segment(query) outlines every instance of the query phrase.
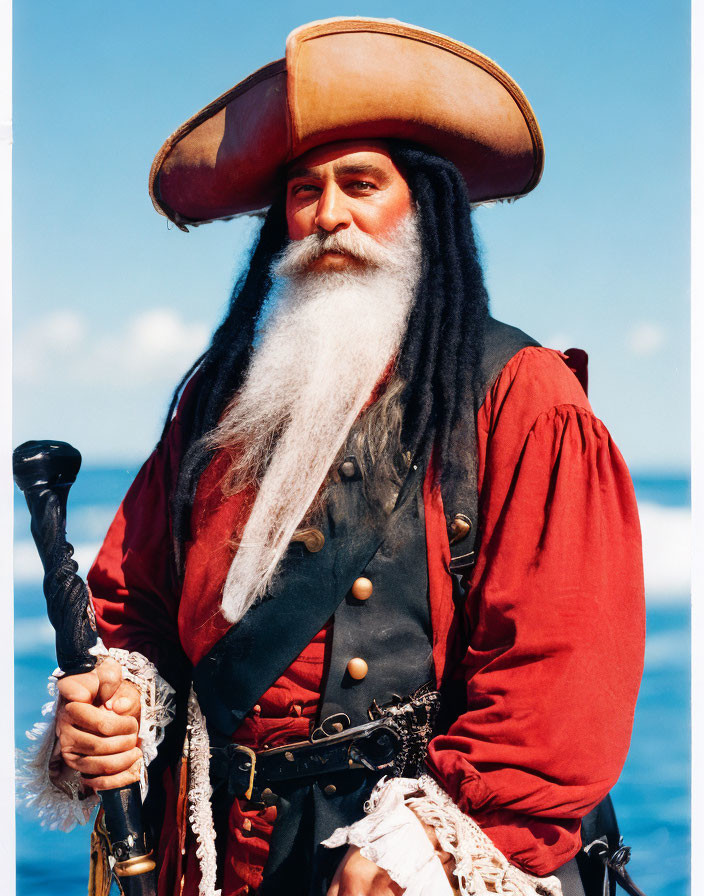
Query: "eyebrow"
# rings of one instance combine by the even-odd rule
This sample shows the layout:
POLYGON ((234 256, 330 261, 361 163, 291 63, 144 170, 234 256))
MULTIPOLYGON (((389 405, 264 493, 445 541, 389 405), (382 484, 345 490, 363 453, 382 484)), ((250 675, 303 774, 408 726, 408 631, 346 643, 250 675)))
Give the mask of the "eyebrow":
MULTIPOLYGON (((381 179, 387 179, 387 173, 374 164, 350 163, 342 165, 335 165, 333 169, 335 176, 343 176, 351 174, 370 174, 375 175, 381 179)), ((299 166, 291 169, 288 173, 287 180, 291 180, 297 178, 314 178, 319 176, 314 170, 303 166, 299 166)))

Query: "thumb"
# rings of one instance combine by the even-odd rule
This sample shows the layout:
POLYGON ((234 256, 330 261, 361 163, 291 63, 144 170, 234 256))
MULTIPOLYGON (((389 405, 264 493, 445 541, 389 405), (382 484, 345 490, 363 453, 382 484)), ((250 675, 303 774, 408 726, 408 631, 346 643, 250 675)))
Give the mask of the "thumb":
POLYGON ((126 680, 122 682, 113 696, 106 704, 106 708, 110 709, 120 715, 130 715, 139 720, 141 713, 141 694, 139 688, 132 682, 126 680))
POLYGON ((109 657, 102 660, 95 670, 99 678, 98 699, 98 704, 104 705, 114 696, 123 680, 122 671, 122 667, 113 659, 109 657))
POLYGON ((100 681, 95 669, 90 672, 77 674, 60 678, 57 683, 58 690, 65 702, 93 703, 98 693, 100 681))

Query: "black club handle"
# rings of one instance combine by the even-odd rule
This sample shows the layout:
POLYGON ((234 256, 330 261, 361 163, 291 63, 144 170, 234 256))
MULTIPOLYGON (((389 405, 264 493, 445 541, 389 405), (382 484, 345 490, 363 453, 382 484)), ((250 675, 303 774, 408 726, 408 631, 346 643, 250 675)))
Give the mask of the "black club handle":
POLYGON ((95 658, 88 651, 96 645, 97 638, 87 586, 77 574, 77 565, 73 557, 73 548, 66 538, 66 509, 69 489, 75 480, 81 464, 81 454, 68 443, 56 441, 28 441, 17 447, 13 453, 13 475, 16 483, 25 496, 31 518, 31 529, 45 572, 43 586, 49 618, 56 633, 56 650, 58 664, 66 675, 90 671, 95 667, 95 658))

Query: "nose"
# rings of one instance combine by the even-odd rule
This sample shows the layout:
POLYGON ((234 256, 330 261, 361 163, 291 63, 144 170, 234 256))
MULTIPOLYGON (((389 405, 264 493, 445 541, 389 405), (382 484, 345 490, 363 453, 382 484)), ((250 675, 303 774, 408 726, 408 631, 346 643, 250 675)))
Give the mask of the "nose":
POLYGON ((334 183, 327 183, 324 188, 318 200, 315 217, 315 224, 318 229, 327 233, 335 233, 350 226, 352 219, 350 211, 345 200, 345 193, 334 183))

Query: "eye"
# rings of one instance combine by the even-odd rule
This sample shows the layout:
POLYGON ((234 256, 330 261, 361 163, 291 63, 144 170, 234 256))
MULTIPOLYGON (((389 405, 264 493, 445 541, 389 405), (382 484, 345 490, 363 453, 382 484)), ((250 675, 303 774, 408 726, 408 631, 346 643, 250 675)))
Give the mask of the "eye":
POLYGON ((291 193, 296 196, 303 195, 310 195, 314 193, 319 192, 320 188, 314 184, 308 183, 300 183, 292 186, 291 193))

